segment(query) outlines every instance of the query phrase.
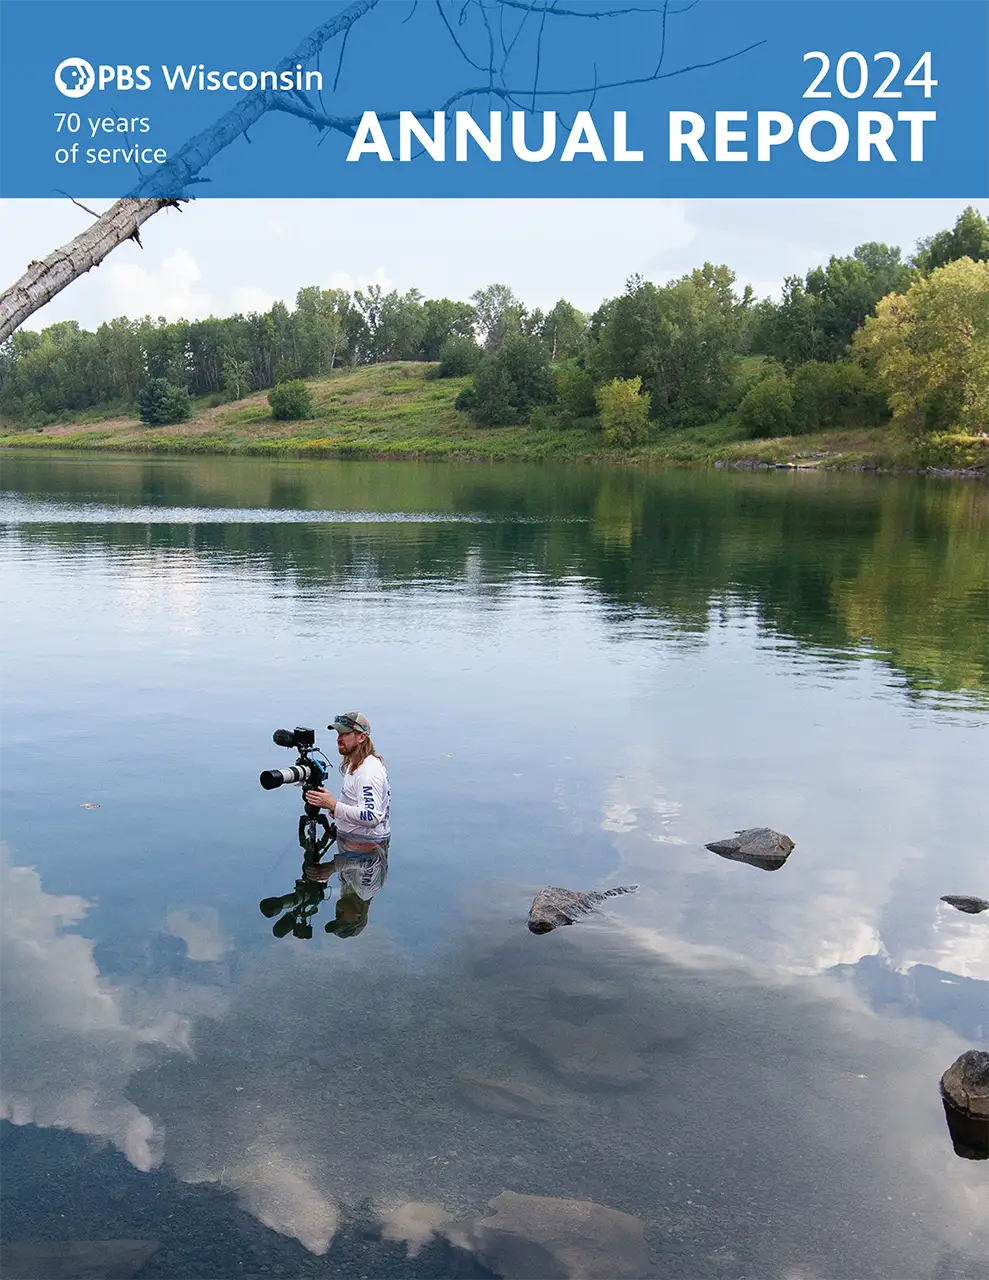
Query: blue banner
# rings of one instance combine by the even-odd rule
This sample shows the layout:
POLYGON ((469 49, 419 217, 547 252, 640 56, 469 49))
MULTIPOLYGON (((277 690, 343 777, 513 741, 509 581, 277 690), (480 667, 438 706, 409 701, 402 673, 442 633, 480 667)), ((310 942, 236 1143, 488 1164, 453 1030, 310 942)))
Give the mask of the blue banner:
POLYGON ((360 0, 350 4, 293 0, 5 0, 0 7, 0 196, 18 197, 158 195, 209 197, 986 197, 989 193, 989 7, 981 0, 648 0, 588 3, 577 0, 360 0))

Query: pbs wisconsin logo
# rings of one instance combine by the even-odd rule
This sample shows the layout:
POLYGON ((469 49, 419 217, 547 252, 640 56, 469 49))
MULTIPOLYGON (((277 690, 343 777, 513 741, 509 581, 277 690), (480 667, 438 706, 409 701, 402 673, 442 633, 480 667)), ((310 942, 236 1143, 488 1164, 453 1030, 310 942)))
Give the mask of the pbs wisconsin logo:
POLYGON ((94 86, 96 78, 95 70, 87 60, 77 57, 71 57, 63 60, 55 69, 54 78, 56 86, 63 95, 70 98, 79 98, 89 93, 94 86))

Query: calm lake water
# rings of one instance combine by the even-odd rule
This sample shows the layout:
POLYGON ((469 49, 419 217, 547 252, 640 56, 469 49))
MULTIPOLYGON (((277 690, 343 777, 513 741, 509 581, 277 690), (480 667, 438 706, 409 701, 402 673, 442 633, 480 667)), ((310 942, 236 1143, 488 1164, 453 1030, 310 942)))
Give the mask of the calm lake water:
MULTIPOLYGON (((988 894, 987 492, 966 482, 863 476, 236 460, 3 456, 3 1234, 8 1257, 42 1257, 40 1242, 145 1241, 119 1276, 564 1276, 544 1232, 565 1235, 565 1207, 540 1201, 541 1227, 496 1233, 477 1226, 499 1193, 594 1202, 641 1221, 648 1260, 617 1238, 579 1274, 774 1280, 944 1280, 985 1275, 985 1164, 955 1155, 937 1091, 940 1075, 962 1050, 987 1046, 989 915, 965 916, 938 901, 944 893, 988 894), (394 791, 388 877, 351 928, 325 933, 346 895, 334 876, 307 938, 275 937, 258 901, 292 893, 300 868, 298 789, 260 790, 257 773, 295 761, 270 739, 275 728, 309 725, 332 755, 331 716, 354 707, 368 715, 394 791), (531 897, 544 884, 584 890, 639 884, 574 927, 535 937, 525 927, 531 897), (789 834, 797 847, 774 873, 709 853, 706 843, 761 824, 789 834)), ((108 1276, 114 1245, 92 1248, 108 1276)))

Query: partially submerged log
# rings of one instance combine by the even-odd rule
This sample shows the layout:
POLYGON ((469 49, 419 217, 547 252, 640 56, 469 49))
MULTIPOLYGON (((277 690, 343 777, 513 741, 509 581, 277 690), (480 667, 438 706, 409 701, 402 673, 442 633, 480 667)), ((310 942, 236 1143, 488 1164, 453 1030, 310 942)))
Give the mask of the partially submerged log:
POLYGON ((538 892, 529 911, 528 927, 531 932, 539 934, 546 933, 561 925, 572 925, 581 917, 607 898, 635 892, 639 886, 616 886, 601 892, 579 892, 557 887, 546 887, 538 892))

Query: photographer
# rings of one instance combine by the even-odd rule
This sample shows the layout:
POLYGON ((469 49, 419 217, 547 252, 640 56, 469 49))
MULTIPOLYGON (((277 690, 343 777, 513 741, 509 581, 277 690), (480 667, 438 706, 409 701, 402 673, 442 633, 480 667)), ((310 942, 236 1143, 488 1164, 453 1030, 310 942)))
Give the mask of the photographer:
POLYGON ((340 769, 343 779, 339 799, 325 788, 306 791, 305 803, 330 811, 340 835, 381 842, 390 836, 389 814, 390 788, 384 763, 375 751, 367 718, 356 712, 347 712, 338 716, 328 727, 337 731, 337 746, 341 759, 340 769))

